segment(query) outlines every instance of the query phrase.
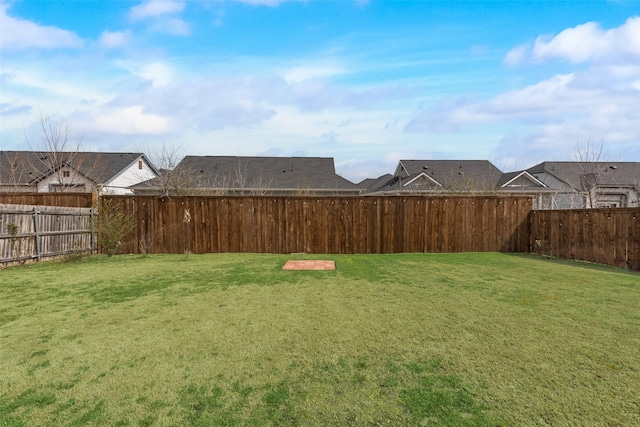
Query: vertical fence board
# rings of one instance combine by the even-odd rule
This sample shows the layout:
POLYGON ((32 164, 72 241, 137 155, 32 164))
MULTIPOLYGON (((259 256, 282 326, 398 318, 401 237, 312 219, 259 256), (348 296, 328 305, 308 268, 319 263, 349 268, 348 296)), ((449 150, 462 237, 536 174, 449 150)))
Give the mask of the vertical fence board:
MULTIPOLYGON (((138 228, 131 239, 139 241, 144 237, 152 242, 149 251, 180 253, 187 249, 197 253, 211 252, 332 253, 450 252, 477 251, 519 250, 528 248, 529 240, 524 225, 532 202, 528 199, 517 200, 497 197, 424 197, 420 196, 390 197, 179 197, 168 198, 109 196, 126 200, 122 207, 137 217, 138 228), (184 209, 189 209, 191 216, 189 227, 183 227, 184 209)), ((139 251, 138 241, 126 245, 127 251, 139 251)))
POLYGON ((540 247, 545 247, 548 254, 562 258, 588 261, 611 265, 640 271, 640 228, 639 224, 640 208, 618 208, 609 209, 553 210, 532 212, 530 224, 531 241, 535 251, 543 252, 540 247))
MULTIPOLYGON (((103 196, 115 199, 136 220, 137 228, 122 245, 121 252, 180 253, 189 250, 195 253, 217 252, 316 253, 462 252, 467 251, 541 252, 543 242, 549 255, 597 262, 640 270, 640 208, 531 211, 532 201, 524 197, 456 196, 317 197, 187 197, 103 196), (189 209, 192 221, 187 225, 183 222, 185 209, 189 209)), ((81 226, 81 221, 61 215, 44 215, 38 219, 37 226, 44 234, 40 240, 42 253, 51 253, 91 243, 91 237, 70 234, 54 238, 46 235, 50 230, 81 226)), ((8 200, 25 201, 38 205, 50 204, 92 206, 92 196, 85 194, 39 194, 0 194, 0 203, 8 200)), ((34 220, 10 217, 3 213, 3 221, 19 222, 20 229, 34 233, 34 220)), ((24 242, 30 254, 36 253, 35 238, 24 242)), ((8 258, 6 243, 0 251, 0 257, 8 258)), ((6 241, 7 233, 3 228, 0 241, 6 241)))
POLYGON ((92 237, 93 232, 91 220, 92 212, 90 208, 65 207, 0 204, 0 264, 5 265, 58 257, 77 252, 93 252, 92 237), (9 225, 16 225, 17 233, 13 236, 9 229, 9 225))

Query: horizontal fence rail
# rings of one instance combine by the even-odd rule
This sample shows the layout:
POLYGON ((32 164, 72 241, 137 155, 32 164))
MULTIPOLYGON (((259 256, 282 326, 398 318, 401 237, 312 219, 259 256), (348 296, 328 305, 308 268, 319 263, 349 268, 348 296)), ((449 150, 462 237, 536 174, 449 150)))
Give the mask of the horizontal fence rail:
POLYGON ((121 252, 180 253, 252 252, 257 253, 366 253, 494 251, 515 252, 529 251, 529 237, 527 216, 531 209, 531 199, 526 197, 398 197, 394 196, 376 197, 160 197, 104 196, 135 217, 137 225, 134 235, 122 243, 121 252))
POLYGON ((0 264, 6 265, 34 260, 40 261, 44 258, 57 257, 76 252, 95 252, 95 234, 93 230, 93 210, 89 208, 56 207, 0 204, 0 264))
MULTIPOLYGON (((629 208, 531 211, 532 203, 528 197, 442 196, 320 197, 190 197, 102 196, 112 199, 134 218, 137 229, 122 242, 118 252, 134 253, 233 252, 279 253, 361 253, 494 251, 513 252, 534 252, 555 257, 589 261, 636 270, 640 270, 640 208, 629 208)), ((24 200, 30 204, 90 207, 95 201, 90 194, 14 194, 0 193, 0 204, 9 200, 24 200)), ((7 231, 1 222, 0 257, 5 260, 11 256, 7 251, 7 231)), ((25 227, 21 238, 35 242, 25 227)), ((49 232, 40 231, 43 240, 49 232)), ((37 253, 35 246, 26 252, 37 253)), ((92 239, 91 247, 96 248, 96 240, 92 239)), ((43 247, 52 247, 52 243, 43 243, 43 247)))
POLYGON ((611 209, 552 210, 534 211, 530 214, 531 244, 534 251, 546 255, 567 259, 583 260, 636 270, 640 270, 640 208, 615 208, 611 209))
POLYGON ((95 205, 95 194, 89 193, 8 193, 0 192, 0 204, 49 206, 64 207, 71 207, 90 208, 95 205))

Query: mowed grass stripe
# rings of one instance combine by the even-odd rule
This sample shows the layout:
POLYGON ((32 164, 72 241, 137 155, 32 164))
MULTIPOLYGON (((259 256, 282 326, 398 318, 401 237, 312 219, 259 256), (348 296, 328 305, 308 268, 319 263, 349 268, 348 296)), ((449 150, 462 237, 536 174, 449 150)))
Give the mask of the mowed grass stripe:
POLYGON ((301 259, 328 259, 336 261, 336 271, 282 271, 282 265, 293 256, 236 254, 182 255, 92 257, 77 263, 50 263, 0 270, 0 425, 348 425, 640 425, 640 275, 594 265, 501 254, 437 254, 296 256, 301 259))

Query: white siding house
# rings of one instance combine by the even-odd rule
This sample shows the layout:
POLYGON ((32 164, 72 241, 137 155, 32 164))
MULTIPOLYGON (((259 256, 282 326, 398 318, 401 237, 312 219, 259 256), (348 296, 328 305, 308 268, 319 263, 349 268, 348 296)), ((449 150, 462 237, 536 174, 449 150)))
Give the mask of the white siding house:
POLYGON ((104 153, 96 152, 56 153, 17 151, 10 152, 2 151, 0 155, 0 191, 10 192, 95 192, 109 194, 132 194, 131 186, 157 177, 159 173, 143 153, 104 153))

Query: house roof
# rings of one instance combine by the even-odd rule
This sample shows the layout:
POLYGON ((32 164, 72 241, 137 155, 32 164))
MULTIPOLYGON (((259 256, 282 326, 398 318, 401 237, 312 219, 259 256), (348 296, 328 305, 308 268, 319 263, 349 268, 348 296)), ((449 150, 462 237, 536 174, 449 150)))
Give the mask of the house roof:
POLYGON ((177 165, 176 170, 183 171, 190 171, 202 177, 198 180, 204 188, 246 189, 255 188, 263 189, 302 190, 359 191, 359 186, 336 174, 333 158, 307 157, 248 157, 226 156, 187 156, 177 165))
MULTIPOLYGON (((55 153, 39 151, 0 151, 0 183, 9 183, 19 185, 32 185, 49 176, 61 167, 70 166, 95 183, 102 184, 107 182, 140 158, 147 158, 141 153, 88 152, 61 152, 55 153)), ((153 170, 151 163, 147 162, 153 170)))
POLYGON ((517 171, 513 172, 503 173, 498 183, 498 188, 508 188, 512 189, 514 183, 519 182, 525 181, 528 185, 522 187, 526 189, 529 189, 537 187, 541 188, 545 188, 548 186, 542 182, 525 170, 523 171, 517 171))
POLYGON ((603 161, 601 162, 542 162, 526 170, 533 175, 539 175, 545 173, 551 175, 567 184, 573 188, 580 190, 586 190, 583 187, 585 174, 591 174, 597 186, 632 186, 640 184, 640 162, 609 162, 603 161))
POLYGON ((373 192, 377 191, 382 188, 387 184, 393 179, 393 175, 389 174, 385 174, 377 178, 371 178, 365 179, 357 184, 360 189, 367 192, 373 192))
POLYGON ((383 192, 402 191, 431 190, 437 189, 453 191, 482 191, 495 189, 502 175, 501 171, 490 162, 485 160, 400 160, 394 174, 394 178, 383 187, 378 190, 383 192))

